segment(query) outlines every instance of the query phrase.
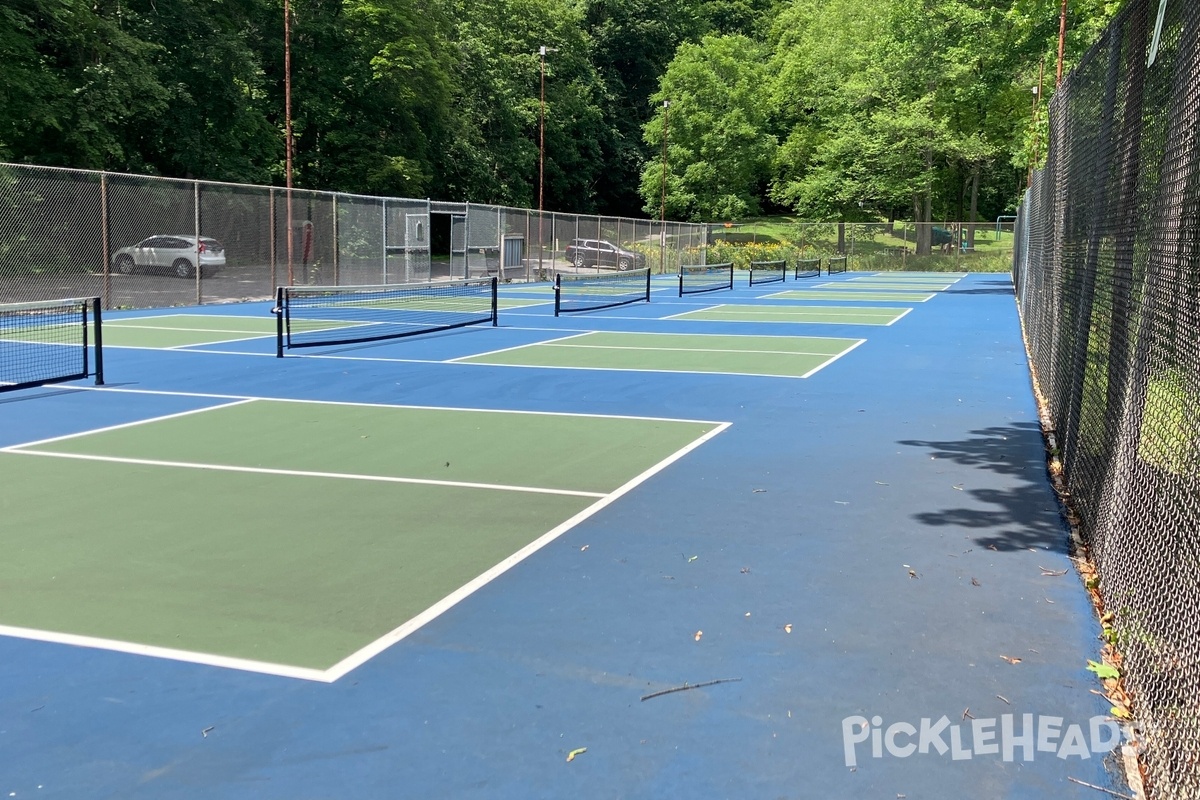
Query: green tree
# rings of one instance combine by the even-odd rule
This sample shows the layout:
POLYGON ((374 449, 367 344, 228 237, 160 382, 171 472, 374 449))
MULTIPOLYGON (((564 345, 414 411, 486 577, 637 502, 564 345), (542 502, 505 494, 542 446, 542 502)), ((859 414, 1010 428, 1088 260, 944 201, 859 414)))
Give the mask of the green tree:
POLYGON ((653 214, 660 209, 664 167, 660 149, 666 140, 666 213, 669 218, 693 220, 731 219, 758 213, 777 142, 767 130, 767 110, 759 95, 767 76, 766 49, 761 45, 741 35, 705 36, 699 44, 682 44, 664 75, 660 91, 651 98, 659 105, 655 117, 645 126, 646 143, 659 149, 660 156, 649 161, 641 176, 640 190, 646 212, 653 214))
POLYGON ((541 75, 540 46, 558 48, 546 57, 545 176, 546 209, 585 211, 594 208, 597 184, 605 173, 599 143, 605 133, 602 111, 603 89, 591 61, 580 9, 564 0, 458 0, 455 7, 456 87, 454 97, 455 121, 444 166, 442 190, 452 197, 536 208, 538 172, 541 75))
POLYGON ((680 43, 698 39, 704 31, 705 22, 693 3, 682 0, 583 0, 584 23, 591 59, 603 84, 604 93, 600 100, 605 130, 599 141, 605 179, 596 187, 597 208, 603 212, 632 216, 639 212, 638 182, 647 158, 652 155, 642 136, 642 129, 655 112, 649 101, 680 43))
POLYGON ((36 163, 89 168, 146 169, 138 130, 128 123, 134 119, 154 118, 165 110, 168 96, 152 64, 161 48, 128 33, 122 25, 126 12, 120 3, 97 0, 32 0, 0 7, 0 58, 0 150, 12 158, 36 163))

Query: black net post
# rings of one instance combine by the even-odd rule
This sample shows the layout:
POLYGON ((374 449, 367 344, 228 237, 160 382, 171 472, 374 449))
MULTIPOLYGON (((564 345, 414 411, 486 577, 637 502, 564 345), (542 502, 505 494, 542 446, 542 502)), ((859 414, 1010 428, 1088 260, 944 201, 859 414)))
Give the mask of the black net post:
MULTIPOLYGON (((103 302, 101 298, 92 298, 90 302, 92 313, 94 332, 94 353, 95 375, 95 385, 104 385, 104 378, 102 320, 102 306, 103 302)), ((86 341, 86 329, 85 331, 85 343, 86 341)))
POLYGON ((276 354, 277 358, 283 358, 285 345, 285 332, 284 315, 285 307, 284 303, 285 291, 284 287, 281 286, 277 288, 275 306, 272 310, 276 317, 276 354))

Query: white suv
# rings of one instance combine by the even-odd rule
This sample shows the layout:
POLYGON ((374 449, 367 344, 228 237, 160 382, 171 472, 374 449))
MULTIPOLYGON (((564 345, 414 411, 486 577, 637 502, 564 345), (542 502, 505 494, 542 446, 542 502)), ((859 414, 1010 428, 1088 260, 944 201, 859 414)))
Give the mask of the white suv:
POLYGON ((112 256, 113 267, 122 274, 131 274, 138 271, 169 270, 181 278, 194 277, 196 268, 196 260, 198 255, 202 276, 210 275, 226 264, 225 248, 218 240, 201 236, 198 246, 196 236, 184 235, 154 235, 132 246, 119 249, 112 256))

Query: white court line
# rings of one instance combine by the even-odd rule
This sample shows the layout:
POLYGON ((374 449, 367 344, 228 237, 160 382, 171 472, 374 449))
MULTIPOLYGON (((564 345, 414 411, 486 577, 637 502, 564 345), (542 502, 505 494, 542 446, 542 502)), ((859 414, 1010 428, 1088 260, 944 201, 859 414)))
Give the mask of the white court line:
POLYGON ((509 369, 573 370, 596 373, 607 372, 627 372, 677 374, 706 376, 719 375, 742 377, 797 379, 804 376, 756 372, 740 372, 707 370, 659 368, 594 367, 574 366, 562 366, 527 364, 488 363, 457 362, 463 366, 509 369))
MULTIPOLYGON (((836 296, 817 297, 805 296, 786 297, 785 295, 794 294, 817 293, 813 290, 802 290, 790 289, 782 292, 777 292, 763 296, 758 299, 777 299, 801 301, 858 302, 925 302, 937 296, 933 293, 919 290, 893 290, 891 294, 899 294, 903 293, 921 295, 926 295, 921 299, 893 297, 867 299, 853 296, 857 294, 869 294, 872 290, 843 290, 839 295, 835 289, 827 294, 836 296)), ((888 294, 887 290, 877 290, 877 294, 888 294)))
POLYGON ((462 356, 446 360, 440 363, 456 363, 464 359, 485 357, 540 344, 546 344, 554 342, 563 341, 589 335, 593 332, 591 331, 582 331, 584 332, 575 333, 542 342, 526 343, 470 355, 462 356))
POLYGON ((901 283, 885 283, 849 284, 845 282, 835 282, 814 285, 809 288, 814 289, 827 289, 843 291, 866 292, 936 292, 945 291, 952 287, 953 283, 940 284, 924 283, 913 286, 906 286, 901 283))
POLYGON ((214 328, 196 328, 161 326, 137 325, 123 325, 118 322, 105 322, 102 327, 106 330, 110 328, 119 328, 123 330, 143 330, 152 331, 159 330, 212 334, 223 333, 244 334, 257 333, 258 337, 273 336, 275 332, 259 332, 242 329, 238 330, 214 328))
MULTIPOLYGON (((257 398, 216 398, 214 395, 213 399, 227 399, 232 401, 226 403, 133 421, 35 441, 0 448, 0 452, 19 452, 20 448, 35 447, 80 437, 133 427, 236 406, 254 402, 257 398)), ((95 390, 101 387, 83 387, 89 390, 95 390)), ((202 395, 192 395, 196 397, 207 397, 202 395)), ((111 391, 106 389, 100 389, 104 391, 111 391)))
MULTIPOLYGON (((109 639, 0 625, 0 635, 59 644, 91 648, 296 679, 327 683, 334 682, 433 620, 499 576, 632 490, 645 481, 726 430, 733 423, 723 422, 710 431, 656 464, 607 495, 595 495, 599 500, 557 526, 460 587, 412 618, 325 670, 249 660, 191 651, 178 650, 109 639)), ((568 416, 602 416, 598 415, 563 415, 568 416)), ((155 394, 170 394, 161 392, 145 392, 155 394)), ((125 390, 136 393, 145 390, 125 390)))
POLYGON ((546 346, 585 349, 647 351, 660 352, 687 353, 726 353, 749 354, 767 354, 813 356, 831 356, 835 354, 799 351, 755 350, 744 350, 725 348, 695 348, 628 346, 606 345, 563 344, 556 342, 544 342, 525 345, 529 347, 546 346))
POLYGON ((332 681, 324 670, 249 660, 199 652, 174 649, 81 635, 0 625, 0 635, 36 641, 105 650, 140 656, 146 656, 208 666, 212 666, 283 677, 328 683, 332 681))
POLYGON ((733 423, 725 422, 637 476, 603 498, 562 523, 462 586, 418 615, 326 670, 326 680, 333 682, 420 628, 567 532, 683 457, 726 430, 733 423))
POLYGON ((802 378, 808 378, 822 369, 828 366, 850 352, 866 342, 866 339, 859 339, 857 342, 845 350, 833 356, 824 362, 803 375, 802 378))
POLYGON ((424 485, 457 488, 465 488, 538 494, 590 497, 604 497, 603 493, 513 485, 438 480, 362 474, 268 468, 108 456, 73 453, 63 453, 30 449, 28 444, 19 449, 3 448, 0 452, 36 456, 137 465, 182 468, 211 471, 275 475, 289 477, 315 477, 388 483, 424 485))
POLYGON ((893 325, 898 322, 914 310, 911 308, 909 308, 904 310, 901 314, 892 320, 887 322, 885 326, 889 326, 893 325))
MULTIPOLYGON (((159 349, 165 350, 184 351, 188 348, 195 347, 201 347, 213 345, 231 344, 241 342, 265 339, 274 339, 274 334, 258 334, 258 335, 229 339, 223 339, 214 341, 194 343, 171 346, 159 349)), ((203 331, 207 333, 210 331, 203 331)))
POLYGON ((910 308, 901 309, 895 308, 865 307, 861 309, 832 308, 826 309, 818 306, 808 307, 767 307, 733 304, 721 304, 709 308, 697 309, 661 318, 665 320, 701 323, 803 324, 844 325, 863 325, 890 326, 914 309, 910 308), (822 319, 818 321, 808 319, 700 319, 686 316, 698 311, 721 310, 728 308, 749 308, 760 314, 776 314, 782 311, 800 311, 794 316, 817 315, 824 317, 855 317, 850 321, 822 319), (891 311, 902 311, 900 315, 888 322, 876 321, 860 321, 862 315, 878 311, 878 320, 882 320, 885 313, 891 311))
MULTIPOLYGON (((646 336, 656 337, 661 336, 706 337, 761 339, 777 338, 792 341, 798 338, 827 339, 842 341, 848 340, 835 337, 822 337, 818 336, 806 337, 798 337, 793 334, 741 334, 698 332, 681 333, 677 332, 647 331, 600 331, 593 329, 581 329, 577 332, 588 334, 646 336)), ((551 331, 559 334, 564 329, 530 326, 528 327, 512 327, 507 330, 532 331, 551 331)))
MULTIPOLYGON (((107 386, 80 386, 79 389, 88 391, 218 399, 219 400, 262 401, 273 402, 409 410, 450 411, 484 414, 505 414, 564 417, 635 420, 659 422, 664 421, 720 425, 725 423, 711 420, 589 413, 520 410, 516 409, 494 409, 446 406, 427 406, 297 398, 224 394, 124 388, 107 386)), ((129 425, 140 423, 125 423, 129 425)))

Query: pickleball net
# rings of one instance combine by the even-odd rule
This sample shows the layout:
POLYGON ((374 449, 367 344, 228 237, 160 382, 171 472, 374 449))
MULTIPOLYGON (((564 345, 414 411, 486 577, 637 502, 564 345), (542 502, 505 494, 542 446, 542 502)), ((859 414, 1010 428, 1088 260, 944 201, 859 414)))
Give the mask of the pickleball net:
POLYGON ((100 298, 72 298, 37 302, 0 304, 0 391, 16 389, 85 378, 94 373, 97 385, 103 384, 103 369, 100 298))
POLYGON ((749 285, 755 285, 782 282, 786 279, 787 269, 786 261, 750 261, 749 280, 749 285))
POLYGON ((798 259, 795 264, 794 271, 794 279, 813 277, 819 277, 821 274, 821 258, 813 258, 811 259, 798 259))
POLYGON ((650 300, 650 268, 636 270, 591 274, 557 273, 555 280, 555 314, 596 310, 650 300))
POLYGON ((847 272, 847 262, 848 260, 846 256, 829 258, 827 262, 828 275, 847 272))
POLYGON ((732 289, 734 279, 733 274, 734 264, 730 262, 721 264, 699 265, 681 265, 679 275, 679 296, 732 289))
POLYGON ((397 338, 479 324, 497 325, 497 277, 434 283, 366 286, 298 286, 277 288, 275 312, 277 316, 277 356, 282 357, 284 349, 351 344, 397 338))

